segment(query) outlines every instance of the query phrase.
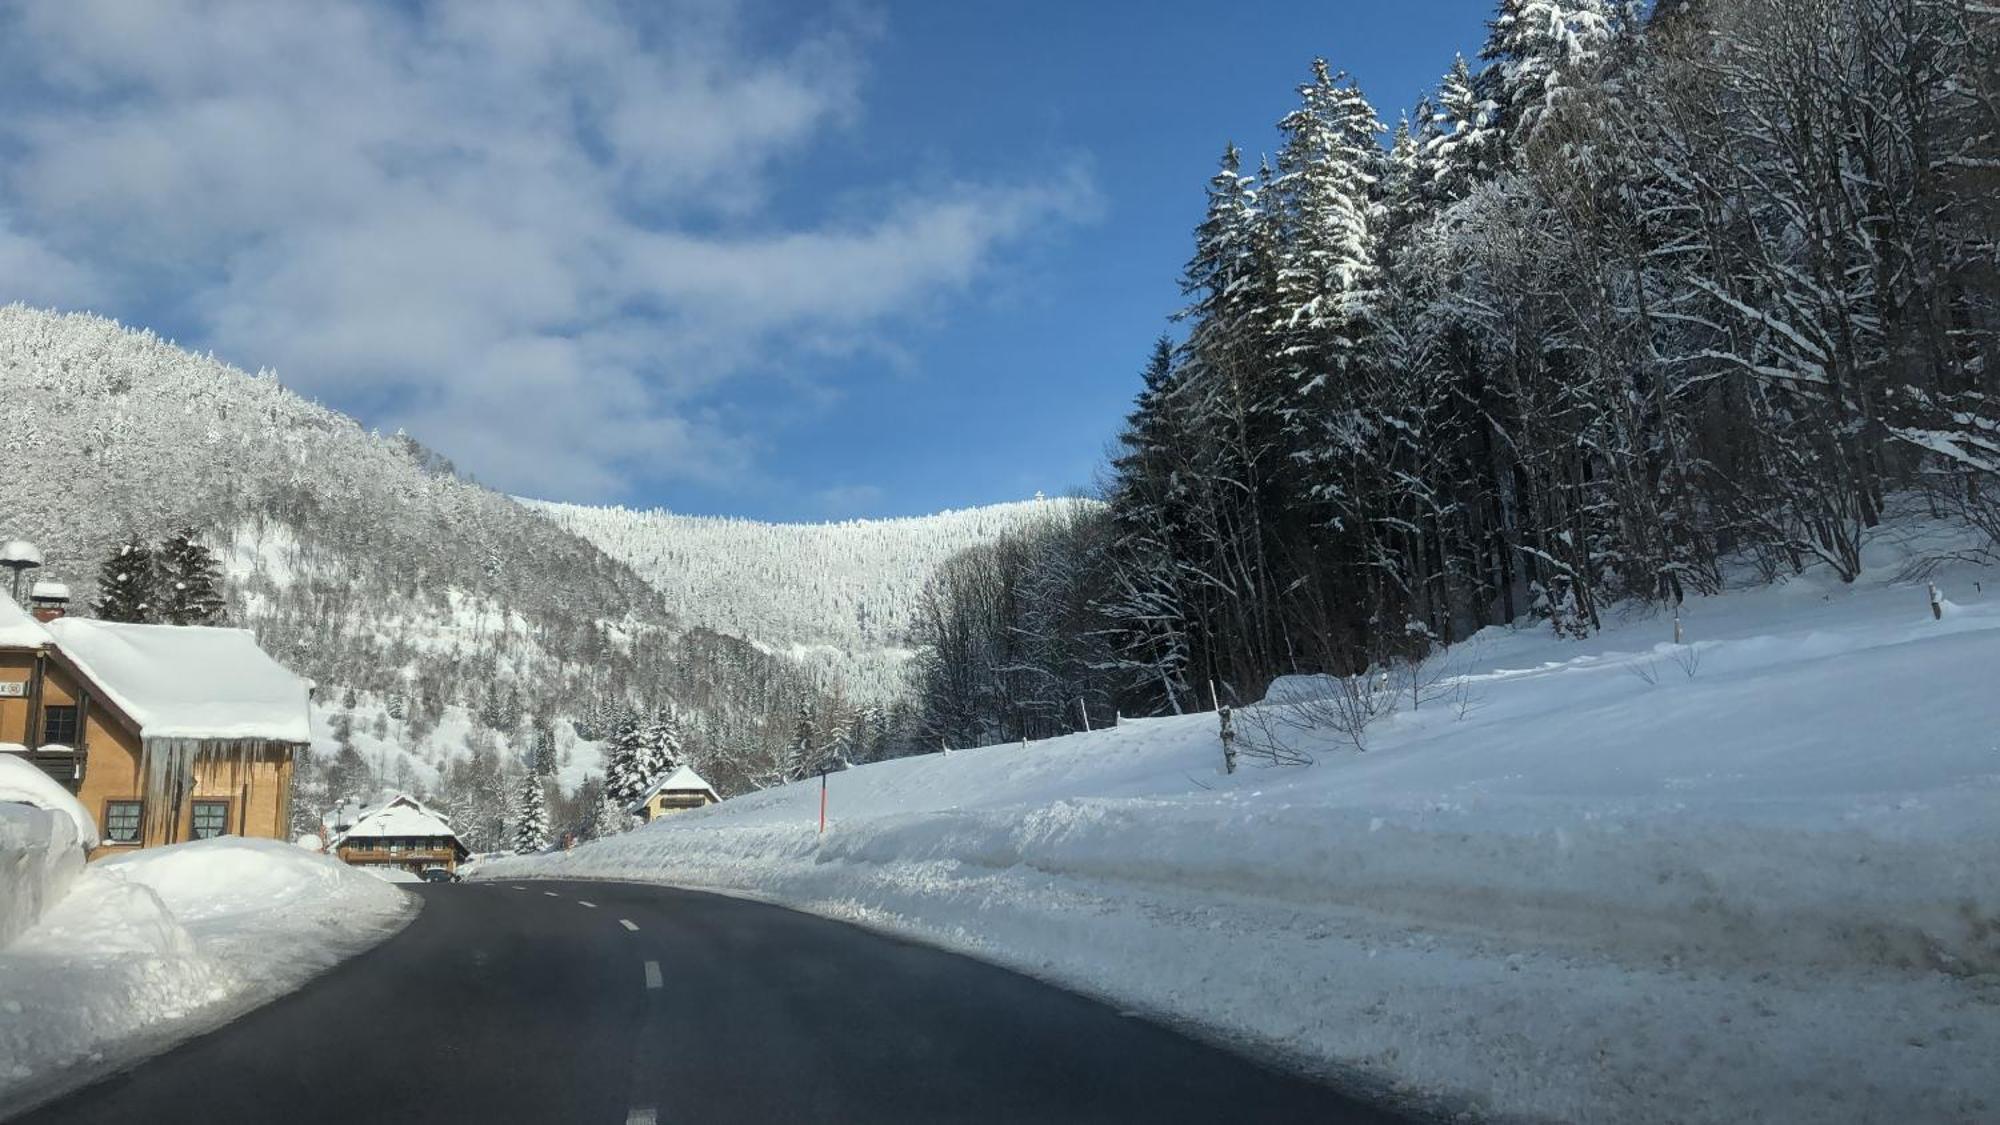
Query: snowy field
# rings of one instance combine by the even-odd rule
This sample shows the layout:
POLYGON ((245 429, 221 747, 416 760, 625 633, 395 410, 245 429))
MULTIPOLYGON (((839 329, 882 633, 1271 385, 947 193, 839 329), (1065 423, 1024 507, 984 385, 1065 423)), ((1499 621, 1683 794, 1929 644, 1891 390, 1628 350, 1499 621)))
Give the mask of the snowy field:
POLYGON ((1452 653, 1463 691, 1384 718, 1359 753, 1326 730, 1298 730, 1276 706, 1239 717, 1247 739, 1277 738, 1315 764, 1222 772, 1214 715, 1135 721, 1093 734, 870 765, 831 778, 831 826, 817 835, 818 781, 750 795, 563 855, 493 861, 479 875, 642 879, 749 894, 960 949, 1432 1107, 1498 1120, 1975 1122, 2000 1119, 2000 659, 2000 572, 1963 566, 1941 572, 1945 616, 1933 621, 1923 585, 1896 581, 1898 550, 1878 544, 1867 576, 1849 588, 1814 576, 1689 602, 1681 648, 1666 617, 1632 616, 1579 643, 1540 631, 1489 630, 1452 653))
MULTIPOLYGON (((327 968, 397 932, 414 914, 417 901, 386 882, 282 842, 228 837, 137 852, 101 861, 71 872, 58 896, 10 943, 0 942, 0 1117, 73 1087, 123 1063, 164 1049, 297 988, 327 968)), ((22 835, 0 838, 0 868, 14 860, 22 835)), ((20 824, 39 811, 20 804, 0 804, 20 824)), ((0 918, 23 905, 11 899, 0 903, 0 918)))

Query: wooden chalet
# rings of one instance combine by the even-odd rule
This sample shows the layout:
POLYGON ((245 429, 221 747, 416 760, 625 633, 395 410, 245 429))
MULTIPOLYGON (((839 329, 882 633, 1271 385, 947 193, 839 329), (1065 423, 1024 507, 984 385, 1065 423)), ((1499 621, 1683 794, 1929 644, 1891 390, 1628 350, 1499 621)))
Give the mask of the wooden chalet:
POLYGON ((327 846, 342 862, 357 866, 392 866, 417 874, 439 867, 452 872, 471 855, 447 819, 411 796, 398 794, 388 800, 370 805, 344 805, 328 818, 331 836, 327 846))
POLYGON ((54 583, 36 583, 33 615, 0 593, 0 751, 22 756, 68 787, 98 819, 103 837, 91 857, 127 848, 148 847, 226 835, 284 838, 289 823, 289 796, 295 755, 311 742, 309 685, 263 652, 249 632, 237 629, 116 623, 67 617, 67 590, 54 583))
POLYGON ((628 812, 648 823, 664 815, 717 803, 721 798, 701 776, 686 765, 682 765, 669 773, 648 789, 643 797, 629 808, 628 812))

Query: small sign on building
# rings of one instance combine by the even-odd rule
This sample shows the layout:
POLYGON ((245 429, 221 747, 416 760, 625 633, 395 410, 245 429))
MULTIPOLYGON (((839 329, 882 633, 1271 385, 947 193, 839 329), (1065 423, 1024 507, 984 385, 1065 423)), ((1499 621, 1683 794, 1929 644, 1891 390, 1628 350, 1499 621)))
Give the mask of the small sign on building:
POLYGON ((0 681, 0 698, 25 698, 27 685, 25 681, 0 681))

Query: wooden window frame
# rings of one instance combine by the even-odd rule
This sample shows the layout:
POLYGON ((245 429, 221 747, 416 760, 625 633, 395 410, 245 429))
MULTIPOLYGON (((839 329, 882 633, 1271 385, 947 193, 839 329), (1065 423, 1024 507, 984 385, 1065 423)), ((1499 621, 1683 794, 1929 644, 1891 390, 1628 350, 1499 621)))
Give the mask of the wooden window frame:
POLYGON ((230 830, 234 808, 234 799, 227 797, 216 797, 196 796, 190 798, 188 840, 192 841, 196 840, 211 839, 232 834, 230 830), (198 834, 196 819, 196 809, 204 805, 220 805, 223 809, 220 831, 211 836, 203 836, 198 834))
POLYGON ((41 733, 40 746, 61 745, 75 749, 82 732, 83 707, 80 701, 74 704, 44 704, 41 709, 41 733), (69 712, 70 738, 49 738, 51 721, 59 712, 69 712))
POLYGON ((142 845, 145 823, 143 798, 133 797, 105 798, 101 807, 103 832, 99 842, 104 846, 135 847, 142 845), (110 832, 111 821, 110 810, 112 805, 132 805, 138 808, 138 818, 134 825, 132 838, 128 840, 118 840, 111 837, 110 832))

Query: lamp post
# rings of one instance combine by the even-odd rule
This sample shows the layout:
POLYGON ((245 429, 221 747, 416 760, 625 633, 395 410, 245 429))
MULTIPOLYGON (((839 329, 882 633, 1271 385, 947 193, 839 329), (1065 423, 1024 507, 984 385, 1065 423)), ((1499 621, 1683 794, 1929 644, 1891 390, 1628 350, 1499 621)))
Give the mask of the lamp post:
POLYGON ((41 566, 43 562, 42 554, 36 545, 26 540, 14 539, 0 545, 0 564, 13 572, 12 587, 12 598, 18 605, 20 598, 20 586, 24 572, 41 566))

